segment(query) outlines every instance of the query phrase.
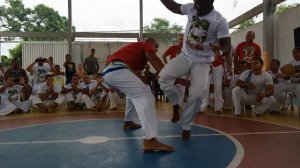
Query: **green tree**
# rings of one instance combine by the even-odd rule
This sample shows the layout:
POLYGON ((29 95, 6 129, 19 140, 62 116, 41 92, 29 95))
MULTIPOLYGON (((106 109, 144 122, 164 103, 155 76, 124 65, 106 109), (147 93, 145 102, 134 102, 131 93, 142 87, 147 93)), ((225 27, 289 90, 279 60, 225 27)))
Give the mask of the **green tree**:
MULTIPOLYGON (((24 25, 24 31, 29 32, 64 32, 68 31, 68 19, 64 16, 60 16, 59 13, 52 8, 46 6, 42 4, 39 4, 33 9, 30 15, 29 21, 24 25)), ((31 40, 58 40, 60 39, 52 38, 42 38, 36 39, 29 39, 31 40)), ((74 32, 75 28, 73 28, 74 32)))
POLYGON ((237 30, 235 31, 242 30, 243 30, 247 28, 247 27, 251 27, 250 26, 255 24, 256 22, 256 17, 253 17, 239 24, 237 29, 239 30, 237 30))
POLYGON ((277 14, 287 11, 289 9, 299 5, 299 3, 296 3, 294 4, 289 5, 285 4, 277 5, 276 9, 275 14, 277 14))
MULTIPOLYGON (((163 18, 154 18, 149 27, 149 25, 148 25, 144 27, 144 32, 149 33, 162 33, 167 34, 178 33, 182 33, 184 27, 176 24, 171 25, 169 21, 163 18)), ((163 37, 157 37, 156 39, 159 41, 166 42, 170 42, 174 41, 174 39, 170 39, 162 36, 163 37)))
POLYGON ((1 24, 0 26, 0 30, 5 30, 18 32, 24 30, 24 26, 23 25, 27 24, 29 20, 28 19, 29 14, 30 16, 31 11, 29 8, 25 8, 21 0, 5 0, 5 4, 6 3, 9 5, 7 7, 3 5, 4 6, 0 6, 0 20, 1 24))
POLYGON ((11 61, 10 60, 7 56, 3 55, 1 57, 1 62, 4 66, 5 64, 5 67, 9 67, 11 65, 11 61))
POLYGON ((11 59, 16 58, 20 59, 22 56, 22 45, 20 44, 18 44, 15 48, 11 49, 9 49, 9 52, 12 57, 13 58, 11 59))
MULTIPOLYGON (((42 4, 36 5, 33 9, 24 7, 22 0, 5 0, 6 5, 0 6, 0 31, 28 32, 64 32, 68 31, 68 19, 64 16, 60 16, 58 12, 52 8, 42 4)), ((21 52, 22 50, 20 46, 15 47, 17 48, 11 50, 10 53, 12 58, 16 58, 20 59, 22 54, 21 52)), ((47 41, 52 40, 65 40, 60 38, 44 38, 22 38, 22 40, 27 41, 38 40, 42 41, 47 40, 47 41)), ((75 27, 72 27, 72 31, 75 31, 75 27)), ((8 38, 4 40, 12 40, 12 38, 8 38)))
MULTIPOLYGON (((5 0, 6 5, 0 6, 0 20, 1 24, 0 26, 0 30, 14 31, 19 32, 19 31, 30 32, 64 32, 68 31, 68 19, 64 16, 60 16, 58 12, 52 8, 44 5, 40 4, 36 6, 32 9, 28 8, 25 8, 21 0, 5 0)), ((73 30, 75 29, 73 26, 73 30)))

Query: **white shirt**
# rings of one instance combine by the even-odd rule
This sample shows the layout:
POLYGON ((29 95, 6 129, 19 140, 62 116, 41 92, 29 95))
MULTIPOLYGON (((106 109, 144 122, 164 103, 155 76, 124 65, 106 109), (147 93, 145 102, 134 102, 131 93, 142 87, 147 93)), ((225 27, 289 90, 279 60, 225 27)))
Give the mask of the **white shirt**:
POLYGON ((200 17, 196 15, 196 11, 193 3, 188 3, 190 4, 185 4, 181 5, 181 10, 182 14, 187 15, 188 21, 186 26, 183 44, 182 52, 188 57, 197 62, 206 62, 210 63, 214 60, 213 55, 214 55, 212 50, 210 44, 215 44, 219 38, 230 37, 228 24, 225 18, 218 12, 214 8, 209 14, 200 17))
POLYGON ((45 63, 44 62, 43 66, 39 66, 38 64, 35 64, 33 67, 32 73, 33 71, 33 82, 34 84, 40 82, 44 82, 45 80, 45 76, 49 73, 51 68, 49 64, 45 63))
POLYGON ((79 82, 81 83, 79 84, 81 88, 87 88, 89 90, 91 90, 89 89, 95 85, 94 82, 95 84, 95 80, 91 80, 90 83, 87 84, 83 82, 79 82))
POLYGON ((93 82, 91 82, 92 84, 90 86, 90 90, 93 89, 97 88, 96 89, 96 91, 94 95, 92 96, 94 96, 94 100, 97 102, 99 102, 99 100, 104 96, 108 94, 106 93, 102 93, 105 92, 103 88, 100 86, 97 87, 97 81, 93 82))
MULTIPOLYGON (((264 92, 265 90, 265 86, 268 85, 273 85, 273 83, 272 76, 268 73, 263 71, 262 74, 258 75, 251 73, 250 80, 249 82, 254 84, 257 87, 254 89, 249 89, 245 88, 245 91, 249 94, 254 95, 258 95, 264 92)), ((247 70, 243 72, 242 73, 239 78, 239 79, 243 81, 247 81, 249 74, 252 70, 247 70)))
POLYGON ((284 83, 289 82, 289 81, 282 78, 277 78, 276 75, 278 74, 282 74, 280 70, 279 69, 277 73, 273 73, 272 71, 268 71, 268 72, 272 77, 274 85, 275 84, 284 83))
MULTIPOLYGON (((73 83, 72 83, 65 85, 64 88, 71 89, 73 87, 73 83)), ((76 98, 77 98, 78 94, 80 93, 78 92, 73 92, 72 90, 73 97, 76 98)), ((76 87, 80 89, 86 88, 84 86, 79 83, 80 84, 76 87)))
MULTIPOLYGON (((37 93, 39 94, 40 93, 47 93, 49 88, 46 83, 43 83, 43 84, 39 86, 37 93)), ((61 91, 59 87, 60 86, 58 86, 54 84, 53 88, 54 92, 59 93, 61 91)), ((53 99, 51 95, 50 94, 48 98, 49 100, 53 99)))
POLYGON ((2 95, 3 95, 3 98, 8 100, 8 101, 12 103, 16 103, 21 102, 21 95, 23 86, 19 85, 15 85, 12 87, 7 87, 5 91, 4 91, 2 95))

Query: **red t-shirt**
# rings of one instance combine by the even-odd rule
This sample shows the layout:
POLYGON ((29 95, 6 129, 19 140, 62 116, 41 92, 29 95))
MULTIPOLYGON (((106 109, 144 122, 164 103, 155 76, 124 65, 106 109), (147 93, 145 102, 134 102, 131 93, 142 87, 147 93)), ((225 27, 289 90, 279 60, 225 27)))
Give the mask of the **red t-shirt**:
POLYGON ((224 64, 224 60, 222 56, 216 56, 215 55, 214 60, 212 63, 213 67, 216 67, 224 64))
POLYGON ((237 62, 244 60, 245 61, 249 64, 251 65, 253 59, 261 57, 261 50, 259 46, 256 43, 252 42, 253 43, 241 42, 236 48, 235 53, 238 58, 238 60, 237 62))
POLYGON ((114 53, 108 58, 108 62, 111 62, 115 60, 120 60, 127 64, 133 71, 142 71, 147 63, 148 62, 148 58, 146 56, 146 52, 151 53, 151 52, 154 53, 156 52, 156 49, 151 45, 145 42, 136 42, 127 45, 123 47, 114 53))
POLYGON ((165 51, 164 55, 168 56, 169 54, 170 56, 170 60, 176 57, 181 51, 181 46, 177 45, 175 45, 170 47, 165 51))

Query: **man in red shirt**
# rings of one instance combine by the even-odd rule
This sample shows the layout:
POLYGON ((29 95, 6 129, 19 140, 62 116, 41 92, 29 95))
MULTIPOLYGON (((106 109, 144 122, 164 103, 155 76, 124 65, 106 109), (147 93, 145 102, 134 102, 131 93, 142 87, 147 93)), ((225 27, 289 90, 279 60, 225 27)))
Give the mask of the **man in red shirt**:
POLYGON ((241 43, 237 45, 235 52, 234 65, 234 71, 236 75, 238 66, 238 62, 242 61, 246 61, 248 65, 248 69, 251 69, 252 60, 255 59, 260 58, 261 56, 261 50, 259 45, 252 41, 255 39, 255 33, 252 31, 248 31, 245 37, 246 41, 241 43))
POLYGON ((183 43, 183 36, 185 35, 181 34, 180 34, 177 39, 178 44, 176 45, 174 45, 170 47, 166 50, 162 56, 163 61, 166 65, 167 64, 167 60, 166 57, 170 56, 170 60, 176 57, 181 51, 181 50, 183 43))
POLYGON ((143 70, 148 60, 152 65, 158 73, 164 66, 160 59, 156 55, 158 44, 155 39, 149 38, 142 42, 137 42, 129 44, 120 49, 113 54, 108 59, 108 63, 103 71, 103 77, 104 81, 109 87, 118 89, 126 95, 126 102, 125 121, 122 129, 137 129, 141 126, 133 122, 130 114, 137 113, 138 116, 145 134, 145 138, 143 142, 143 151, 154 151, 173 152, 174 148, 159 142, 156 138, 157 136, 157 121, 155 109, 155 102, 154 97, 149 86, 143 83, 143 81, 139 78, 137 74, 143 70))

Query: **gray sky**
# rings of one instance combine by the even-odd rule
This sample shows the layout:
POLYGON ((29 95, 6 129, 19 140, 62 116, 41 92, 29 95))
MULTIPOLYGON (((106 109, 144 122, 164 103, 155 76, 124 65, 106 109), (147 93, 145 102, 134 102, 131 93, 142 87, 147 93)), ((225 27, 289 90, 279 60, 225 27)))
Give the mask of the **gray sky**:
MULTIPOLYGON (((72 10, 73 18, 73 24, 76 28, 76 32, 87 31, 118 31, 139 30, 139 0, 73 0, 72 2, 73 12, 72 10)), ((159 0, 144 0, 144 26, 149 25, 155 17, 164 18, 170 21, 171 24, 177 24, 185 27, 186 21, 186 16, 175 14, 166 9, 159 0)), ((234 5, 235 0, 215 0, 215 9, 219 11, 229 21, 235 18, 261 3, 264 0, 237 0, 236 8, 234 5)), ((23 0, 24 5, 31 8, 39 4, 44 4, 55 9, 63 16, 68 16, 68 0, 23 0)), ((5 44, 1 43, 1 54, 7 55, 8 51, 8 48, 12 48, 16 44, 5 44)), ((193 2, 193 0, 175 0, 176 2, 181 4, 193 2)), ((287 0, 288 3, 300 2, 300 0, 287 0)), ((4 5, 5 0, 0 0, 0 5, 4 5)))
MULTIPOLYGON (((135 30, 139 30, 139 0, 84 0, 86 1, 76 0, 72 2, 73 12, 73 24, 77 29, 77 31, 114 31, 135 30)), ((163 6, 160 0, 144 0, 144 25, 149 25, 155 17, 165 18, 173 24, 175 23, 179 25, 185 26, 186 22, 186 17, 184 16, 178 15, 171 12, 163 6)), ((262 2, 262 0, 246 0, 239 0, 235 9, 234 7, 234 0, 215 0, 215 8, 223 14, 228 21, 229 21, 262 2)), ((26 7, 32 7, 42 3, 55 9, 63 16, 67 16, 68 12, 67 10, 68 0, 22 0, 26 7)), ((188 3, 193 2, 193 0, 176 0, 177 3, 188 3)))

